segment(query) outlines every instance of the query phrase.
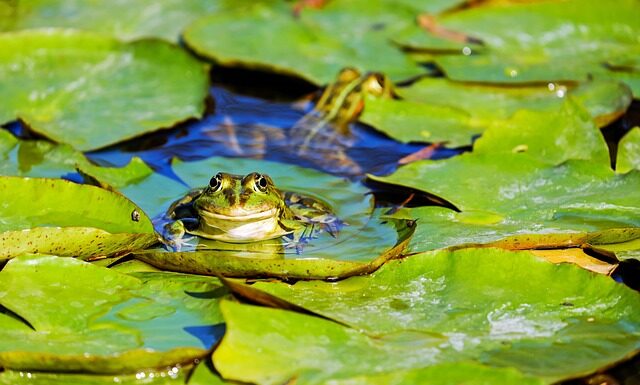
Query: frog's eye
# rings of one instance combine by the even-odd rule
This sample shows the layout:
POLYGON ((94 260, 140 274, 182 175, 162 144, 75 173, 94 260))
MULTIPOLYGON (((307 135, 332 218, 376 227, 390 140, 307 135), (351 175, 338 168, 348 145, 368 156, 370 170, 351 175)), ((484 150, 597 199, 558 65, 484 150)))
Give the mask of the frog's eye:
POLYGON ((222 179, 219 173, 217 175, 211 178, 209 182, 209 186, 214 192, 219 190, 222 186, 222 179))
POLYGON ((257 190, 261 192, 266 192, 269 183, 266 177, 260 174, 255 174, 255 185, 257 190))

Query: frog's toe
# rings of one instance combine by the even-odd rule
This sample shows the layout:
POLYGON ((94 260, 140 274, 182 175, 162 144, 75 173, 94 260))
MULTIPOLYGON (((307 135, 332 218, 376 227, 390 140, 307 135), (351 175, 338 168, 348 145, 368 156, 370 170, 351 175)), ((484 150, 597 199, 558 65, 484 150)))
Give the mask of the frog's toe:
POLYGON ((173 239, 169 239, 164 242, 165 246, 166 246, 167 250, 171 251, 178 252, 182 250, 183 246, 187 245, 191 246, 189 243, 190 240, 194 239, 194 237, 183 237, 181 238, 173 239))

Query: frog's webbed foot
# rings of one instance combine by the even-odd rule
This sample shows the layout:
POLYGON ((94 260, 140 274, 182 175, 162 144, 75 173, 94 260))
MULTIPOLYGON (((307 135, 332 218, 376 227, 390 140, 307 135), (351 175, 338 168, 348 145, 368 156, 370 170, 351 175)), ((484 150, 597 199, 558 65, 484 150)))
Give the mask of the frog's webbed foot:
POLYGON ((310 242, 310 240, 317 237, 317 232, 315 229, 316 224, 310 224, 288 235, 283 238, 284 242, 284 249, 295 249, 296 254, 300 255, 303 251, 304 247, 310 242))
POLYGON ((181 251, 182 247, 188 244, 188 242, 195 237, 188 236, 190 237, 185 237, 186 232, 185 225, 182 220, 179 220, 174 222, 166 224, 163 229, 162 239, 162 243, 166 246, 166 248, 176 252, 181 251))

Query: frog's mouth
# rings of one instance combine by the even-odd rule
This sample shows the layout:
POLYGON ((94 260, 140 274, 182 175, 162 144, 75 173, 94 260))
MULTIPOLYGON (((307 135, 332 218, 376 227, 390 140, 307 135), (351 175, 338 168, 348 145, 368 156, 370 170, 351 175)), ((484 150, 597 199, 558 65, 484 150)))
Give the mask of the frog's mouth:
POLYGON ((278 212, 278 208, 274 208, 267 210, 258 212, 248 213, 240 213, 232 215, 227 215, 219 213, 208 211, 200 211, 199 214, 206 219, 211 219, 217 221, 249 222, 260 221, 269 218, 273 218, 277 217, 278 212))

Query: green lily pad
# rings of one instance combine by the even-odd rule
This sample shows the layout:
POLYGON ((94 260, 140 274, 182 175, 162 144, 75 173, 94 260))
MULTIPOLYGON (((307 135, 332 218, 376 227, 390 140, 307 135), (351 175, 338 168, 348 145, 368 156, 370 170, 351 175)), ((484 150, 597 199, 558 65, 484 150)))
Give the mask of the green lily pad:
POLYGON ((635 169, 636 170, 640 170, 640 127, 634 127, 621 139, 618 145, 618 149, 616 165, 616 171, 620 173, 625 173, 635 169))
POLYGON ((77 31, 48 29, 24 31, 0 34, 0 77, 3 81, 0 97, 5 101, 0 109, 0 122, 5 123, 21 119, 34 131, 60 143, 66 143, 81 151, 100 148, 201 115, 208 90, 207 68, 178 47, 161 41, 145 40, 125 44, 111 38, 77 31))
POLYGON ((324 84, 332 81, 338 71, 345 67, 353 67, 364 72, 369 71, 385 72, 393 81, 404 80, 426 72, 388 41, 388 37, 405 25, 413 23, 415 9, 389 1, 373 4, 361 1, 353 2, 330 2, 320 10, 304 9, 297 17, 289 5, 255 6, 248 10, 219 12, 199 19, 187 28, 184 35, 186 43, 200 55, 210 58, 223 65, 263 69, 302 77, 313 83, 324 84))
MULTIPOLYGON (((551 83, 546 85, 508 86, 498 86, 486 84, 473 84, 451 81, 444 78, 424 78, 408 87, 398 87, 396 91, 404 99, 396 100, 369 96, 366 101, 366 106, 360 120, 396 139, 405 142, 415 141, 444 142, 453 147, 468 145, 473 137, 495 126, 516 125, 513 130, 528 129, 537 126, 535 131, 544 130, 561 133, 563 129, 581 132, 573 125, 586 125, 584 114, 577 111, 569 113, 566 106, 568 98, 584 107, 599 126, 607 125, 624 113, 632 100, 631 92, 624 84, 607 81, 586 82, 576 86, 551 83), (518 122, 514 115, 522 110, 530 110, 540 114, 530 121, 518 122), (538 120, 545 120, 554 127, 544 125, 538 120)), ((579 147, 583 143, 571 143, 579 147)))
POLYGON ((197 18, 216 11, 221 7, 221 1, 201 0, 173 0, 158 2, 147 0, 133 2, 125 1, 115 1, 105 2, 93 0, 76 0, 61 2, 53 0, 31 0, 27 2, 7 2, 7 6, 12 8, 11 13, 0 14, 0 26, 4 24, 4 29, 24 29, 50 27, 83 29, 108 34, 124 40, 131 40, 146 37, 158 37, 171 41, 177 41, 184 27, 197 18))
MULTIPOLYGON (((344 224, 336 238, 325 232, 309 242, 300 253, 294 248, 282 249, 280 241, 270 242, 277 250, 253 250, 254 257, 238 256, 233 251, 234 245, 194 238, 190 243, 196 247, 196 252, 189 251, 176 253, 170 253, 163 250, 147 250, 136 253, 136 257, 159 268, 203 274, 220 274, 238 276, 264 275, 284 277, 327 278, 375 269, 385 259, 399 255, 414 228, 404 220, 383 224, 373 211, 372 198, 365 187, 360 184, 313 170, 286 164, 260 160, 229 158, 210 158, 195 162, 173 162, 174 173, 191 188, 202 187, 219 171, 243 175, 255 171, 269 175, 279 189, 311 195, 328 204, 344 224), (362 244, 368 244, 367 248, 358 247, 362 244)), ((157 230, 161 234, 163 224, 168 222, 163 216, 170 204, 184 196, 191 189, 176 181, 153 173, 144 180, 119 190, 156 218, 157 230)), ((244 248, 249 247, 253 244, 245 244, 244 248)))
MULTIPOLYGON (((389 262, 371 275, 354 277, 338 282, 302 281, 292 284, 277 282, 258 282, 250 286, 334 321, 269 309, 251 309, 226 302, 221 307, 228 324, 227 335, 214 355, 214 363, 225 378, 262 383, 278 383, 294 377, 307 379, 310 384, 323 380, 429 367, 446 363, 477 362, 491 367, 512 368, 528 376, 534 376, 547 383, 588 374, 601 367, 628 357, 640 348, 640 294, 604 276, 598 276, 570 265, 553 265, 526 252, 513 252, 497 249, 467 249, 453 252, 443 251, 420 254, 389 262), (247 322, 248 318, 257 319, 260 313, 262 323, 247 322)), ((466 372, 473 379, 476 370, 466 372)), ((455 372, 464 378, 464 372, 455 372)))
POLYGON ((123 196, 100 188, 72 183, 64 180, 11 177, 3 176, 0 180, 0 198, 3 203, 1 210, 0 233, 0 260, 5 260, 24 253, 46 253, 64 256, 77 256, 83 258, 94 256, 120 254, 143 248, 157 242, 150 219, 134 204, 123 196))
POLYGON ((640 187, 640 173, 635 171, 617 176, 606 163, 587 161, 569 161, 557 167, 552 167, 525 154, 488 153, 484 154, 466 154, 442 161, 421 161, 406 165, 387 177, 370 176, 373 180, 413 188, 434 194, 458 208, 460 212, 441 207, 423 207, 396 213, 393 217, 418 219, 418 225, 410 247, 415 250, 430 250, 445 247, 484 244, 492 244, 515 249, 579 246, 587 242, 596 245, 620 243, 640 237, 640 209, 635 193, 640 187))
POLYGON ((478 154, 486 154, 524 152, 541 161, 556 165, 571 159, 591 160, 597 163, 604 164, 609 164, 609 153, 607 145, 600 131, 586 111, 569 98, 559 109, 542 112, 523 110, 516 112, 511 119, 494 122, 474 144, 474 152, 478 154))
POLYGON ((21 317, 33 328, 3 322, 0 341, 0 366, 15 370, 60 371, 79 371, 115 374, 128 373, 151 368, 171 367, 203 356, 215 341, 215 325, 222 322, 216 299, 225 295, 226 291, 217 279, 168 273, 139 273, 127 275, 78 260, 52 256, 33 255, 13 258, 0 273, 0 304, 21 317), (71 280, 60 280, 65 276, 73 276, 71 280))
POLYGON ((619 62, 639 55, 640 22, 636 16, 640 11, 640 7, 635 0, 622 0, 611 3, 597 2, 585 3, 579 0, 557 2, 524 2, 518 3, 494 2, 437 17, 437 21, 442 28, 463 33, 483 41, 488 48, 476 55, 448 55, 439 57, 436 62, 446 73, 449 78, 457 80, 488 82, 515 82, 519 83, 567 80, 586 81, 593 73, 603 78, 616 78, 604 67, 614 59, 619 62))
POLYGON ((75 150, 70 145, 53 143, 43 140, 20 140, 5 130, 0 130, 0 175, 57 178, 62 177, 66 174, 76 172, 77 169, 82 169, 83 174, 91 180, 99 180, 99 184, 106 188, 126 186, 149 175, 154 171, 137 157, 132 158, 130 163, 122 167, 103 167, 92 164, 83 154, 75 150))

